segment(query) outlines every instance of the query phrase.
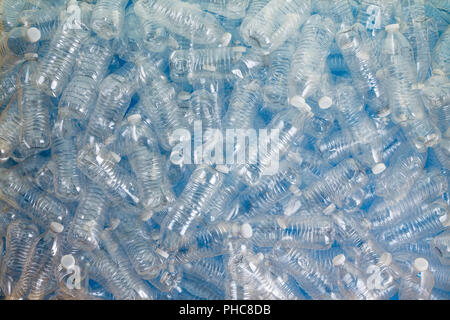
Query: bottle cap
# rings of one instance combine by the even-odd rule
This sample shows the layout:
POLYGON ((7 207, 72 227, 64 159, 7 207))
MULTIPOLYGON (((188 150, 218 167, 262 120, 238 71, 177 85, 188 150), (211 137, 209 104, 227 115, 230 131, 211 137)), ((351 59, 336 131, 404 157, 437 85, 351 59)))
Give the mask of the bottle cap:
POLYGON ((163 258, 167 259, 169 256, 169 255, 166 251, 162 250, 159 248, 157 248, 156 251, 156 253, 163 257, 163 258))
POLYGON ((293 96, 293 97, 289 99, 289 103, 295 107, 303 111, 310 112, 311 112, 311 107, 306 103, 305 99, 301 96, 293 96))
POLYGON ((179 100, 184 101, 186 101, 190 99, 191 98, 191 94, 189 92, 185 91, 180 91, 177 96, 179 100))
POLYGON ((61 224, 57 222, 53 222, 50 224, 50 228, 53 232, 57 233, 61 233, 64 229, 64 226, 61 224))
POLYGON ((140 114, 134 114, 129 116, 128 115, 127 121, 131 124, 135 124, 141 121, 142 119, 142 118, 140 114))
POLYGON ((230 169, 225 165, 216 165, 215 169, 220 172, 226 174, 230 172, 230 169))
POLYGON ((61 261, 61 265, 64 269, 68 270, 73 268, 75 265, 75 258, 70 254, 62 256, 61 261))
POLYGON ((26 53, 25 55, 24 53, 24 58, 27 60, 34 60, 38 58, 38 54, 36 53, 26 53))
POLYGON ((251 225, 247 223, 245 223, 241 225, 240 229, 240 233, 243 238, 248 239, 252 237, 253 233, 253 231, 251 225))
POLYGON ((142 213, 140 217, 141 220, 145 222, 146 221, 148 221, 151 217, 152 219, 153 214, 154 214, 153 210, 149 209, 145 209, 142 213))
POLYGON ((381 256, 379 260, 379 263, 385 266, 389 266, 392 262, 392 255, 388 252, 384 252, 381 256))
POLYGON ((427 271, 429 266, 429 264, 427 260, 423 258, 418 258, 414 260, 414 267, 417 271, 422 272, 427 271))
POLYGON ((276 221, 279 226, 283 229, 286 229, 287 228, 287 224, 286 219, 285 219, 282 217, 277 217, 276 221))
POLYGON ((32 27, 28 29, 26 33, 28 41, 32 43, 34 43, 40 40, 41 36, 41 34, 40 30, 34 27, 32 27))
POLYGON ((298 186, 292 185, 289 187, 289 191, 294 195, 298 197, 302 194, 302 191, 301 190, 296 187, 298 186))
POLYGON ((332 259, 332 262, 333 266, 338 266, 343 265, 346 260, 345 256, 342 254, 340 254, 336 256, 332 259))
POLYGON ((333 101, 331 97, 327 96, 324 96, 320 98, 318 103, 320 108, 323 109, 328 109, 332 105, 333 101))
POLYGON ((373 167, 372 167, 371 171, 372 169, 373 174, 377 175, 381 173, 386 169, 386 165, 383 163, 379 163, 377 164, 373 167))
POLYGON ((119 163, 121 160, 120 154, 119 156, 118 154, 114 152, 110 152, 110 154, 113 160, 117 163, 119 163))
POLYGON ((110 227, 109 225, 108 230, 114 230, 118 227, 120 223, 120 219, 116 218, 115 218, 110 221, 110 227))
POLYGON ((450 218, 449 220, 448 215, 446 212, 445 214, 439 217, 439 219, 443 225, 445 227, 446 227, 450 226, 450 218))
POLYGON ((362 60, 366 60, 366 61, 370 59, 369 53, 368 52, 359 50, 356 54, 356 57, 362 60))
POLYGON ((222 37, 221 42, 221 44, 224 46, 228 46, 229 42, 230 43, 232 36, 232 34, 227 32, 226 31, 222 37))
POLYGON ((323 212, 325 215, 329 215, 335 211, 336 209, 336 205, 332 203, 333 204, 331 204, 326 208, 325 208, 323 212))
POLYGON ((388 107, 387 107, 383 109, 378 112, 378 116, 382 118, 384 118, 391 114, 391 109, 388 107))
POLYGON ((400 29, 400 25, 398 24, 389 24, 391 25, 387 25, 385 28, 386 31, 389 32, 394 32, 399 30, 400 29))

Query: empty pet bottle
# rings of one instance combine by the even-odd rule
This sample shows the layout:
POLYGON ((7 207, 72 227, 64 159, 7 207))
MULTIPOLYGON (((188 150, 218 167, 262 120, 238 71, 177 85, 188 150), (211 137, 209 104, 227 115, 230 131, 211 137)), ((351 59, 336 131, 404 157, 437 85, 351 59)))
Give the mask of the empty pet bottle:
POLYGON ((109 40, 117 37, 120 32, 124 22, 125 8, 128 2, 127 0, 98 0, 95 5, 92 11, 91 24, 92 30, 97 33, 99 37, 109 40))
POLYGON ((241 46, 234 47, 227 47, 200 49, 180 50, 176 50, 171 53, 169 61, 171 80, 176 81, 188 80, 191 81, 197 80, 200 78, 215 78, 213 79, 227 78, 231 77, 231 71, 234 64, 240 59, 247 49, 241 46))
POLYGON ((212 195, 222 186, 224 178, 223 174, 206 165, 200 165, 192 174, 187 185, 175 203, 170 209, 166 217, 163 222, 162 233, 163 231, 162 247, 168 250, 172 250, 185 235, 194 220, 204 214, 206 209, 211 201, 212 195))
POLYGON ((54 277, 54 269, 60 258, 62 248, 60 234, 64 229, 63 225, 56 222, 52 222, 49 230, 37 238, 34 242, 29 253, 19 280, 12 293, 10 299, 15 300, 20 299, 41 300, 55 289, 56 285, 54 277))
POLYGON ((12 293, 20 277, 35 240, 39 235, 39 231, 36 226, 24 220, 14 220, 8 227, 6 235, 6 248, 5 255, 2 260, 1 269, 0 284, 2 292, 7 299, 12 293))
POLYGON ((53 36, 47 54, 39 62, 39 67, 37 71, 33 76, 38 87, 49 95, 55 97, 60 95, 67 84, 76 60, 76 57, 83 43, 88 37, 90 33, 89 22, 92 7, 88 4, 82 1, 79 6, 76 0, 71 0, 64 17, 56 32, 53 36))
POLYGON ((424 0, 407 0, 405 1, 401 1, 401 15, 404 25, 405 30, 403 32, 405 36, 409 41, 414 49, 417 71, 417 82, 423 82, 427 77, 431 64, 431 55, 427 27, 426 15, 425 11, 424 0))
POLYGON ((385 199, 385 201, 397 201, 406 196, 414 184, 421 174, 426 160, 426 154, 419 153, 408 144, 404 143, 390 161, 391 163, 390 167, 382 175, 378 177, 375 183, 375 194, 385 199))
POLYGON ((337 100, 336 104, 338 111, 338 120, 341 127, 349 131, 353 141, 357 142, 352 154, 363 164, 369 166, 374 174, 379 174, 384 171, 386 167, 382 160, 382 145, 381 138, 378 133, 374 124, 364 110, 364 103, 360 100, 356 91, 350 86, 343 85, 336 88, 337 94, 337 100))
POLYGON ((450 232, 447 231, 433 238, 432 247, 432 248, 439 258, 442 264, 445 265, 449 265, 450 263, 450 232))
POLYGON ((12 0, 4 0, 6 1, 2 1, 1 6, 2 15, 1 20, 2 27, 7 31, 11 29, 17 25, 18 17, 19 19, 20 14, 24 7, 26 2, 25 0, 18 0, 20 1, 12 0))
POLYGON ((443 73, 447 75, 450 73, 449 62, 448 64, 449 58, 450 34, 450 27, 447 27, 444 33, 442 33, 436 46, 434 47, 432 55, 432 61, 433 73, 443 73))
POLYGON ((2 169, 2 173, 0 178, 1 190, 0 198, 4 200, 16 208, 22 211, 34 221, 35 223, 44 228, 48 228, 52 221, 64 223, 69 214, 68 209, 57 199, 49 195, 27 180, 27 178, 20 175, 14 167, 10 169, 2 169))
POLYGON ((12 68, 0 74, 0 107, 8 103, 13 96, 16 91, 17 87, 17 83, 16 81, 21 68, 21 63, 12 68))
POLYGON ((137 17, 141 16, 145 18, 152 19, 174 33, 182 36, 196 43, 200 44, 219 45, 227 46, 231 39, 231 34, 226 32, 212 14, 202 11, 199 6, 177 0, 140 0, 135 3, 135 10, 137 17))
POLYGON ((231 19, 240 19, 246 16, 246 10, 250 2, 249 0, 195 0, 191 2, 200 5, 203 10, 206 10, 231 19))
POLYGON ((372 41, 367 33, 366 29, 360 24, 356 24, 352 26, 341 30, 336 35, 336 41, 352 76, 353 81, 358 92, 364 99, 373 112, 377 113, 380 116, 386 116, 390 113, 389 109, 387 92, 382 82, 378 78, 376 74, 378 70, 377 57, 375 57, 372 46, 372 41))
POLYGON ((432 288, 433 290, 434 284, 433 273, 429 269, 429 264, 427 260, 423 258, 417 258, 409 268, 407 274, 402 278, 399 289, 399 299, 404 300, 429 300, 431 293, 432 288))
POLYGON ((300 1, 294 0, 289 2, 277 0, 271 0, 257 13, 246 21, 246 23, 241 25, 240 32, 245 43, 256 48, 260 48, 266 55, 281 46, 291 35, 297 31, 307 18, 311 10, 311 1, 300 1))
POLYGON ((24 26, 30 28, 37 28, 40 33, 40 41, 50 40, 55 32, 59 25, 59 18, 60 8, 46 8, 44 9, 39 9, 23 10, 19 18, 19 22, 24 26))
POLYGON ((301 105, 308 98, 316 93, 320 86, 322 75, 325 71, 326 59, 329 53, 330 47, 335 35, 335 28, 334 23, 331 19, 322 17, 318 15, 313 15, 307 20, 302 28, 301 37, 296 50, 292 59, 291 67, 288 79, 288 89, 289 103, 293 105, 301 105))
POLYGON ((431 201, 444 193, 447 188, 447 181, 445 177, 441 176, 438 172, 433 171, 425 174, 421 177, 419 177, 407 195, 397 202, 394 203, 382 201, 374 201, 368 211, 367 219, 370 221, 372 227, 375 228, 390 225, 401 219, 414 214, 420 204, 426 201, 431 201))
POLYGON ((132 210, 137 210, 140 202, 136 188, 136 182, 134 177, 122 167, 119 164, 121 157, 115 153, 108 150, 104 145, 98 144, 87 145, 79 152, 77 162, 80 169, 85 175, 99 186, 107 197, 115 204, 121 205, 132 210))
POLYGON ((9 61, 13 62, 18 60, 22 56, 28 52, 32 51, 32 44, 36 43, 40 38, 40 32, 37 28, 17 27, 7 33, 3 33, 0 39, 0 61, 4 64, 8 63, 9 61))
POLYGON ((38 68, 37 55, 34 55, 29 57, 28 61, 24 63, 20 72, 18 80, 20 84, 18 90, 18 104, 22 122, 20 139, 27 149, 41 149, 41 150, 49 148, 51 139, 50 126, 49 101, 47 95, 38 88, 35 85, 31 78, 38 68))
POLYGON ((137 90, 137 81, 136 77, 137 73, 136 65, 133 63, 126 63, 119 69, 105 78, 100 85, 98 96, 95 107, 91 115, 86 131, 85 143, 98 142, 104 142, 104 140, 113 134, 117 124, 123 117, 131 101, 132 96, 137 90))
POLYGON ((138 191, 141 205, 143 206, 147 217, 151 217, 153 210, 157 211, 162 210, 175 200, 172 190, 169 188, 167 178, 163 172, 164 168, 163 161, 155 134, 151 129, 141 118, 139 114, 128 115, 127 121, 119 130, 119 139, 123 140, 123 148, 127 156, 133 171, 136 177, 138 191))
POLYGON ((0 162, 4 162, 8 160, 12 153, 19 143, 19 138, 21 123, 19 110, 18 108, 16 96, 11 101, 7 107, 2 112, 0 116, 0 162))
POLYGON ((357 21, 365 27, 369 33, 373 38, 386 26, 392 22, 394 16, 395 8, 397 0, 389 0, 385 1, 381 0, 362 0, 359 6, 357 21))

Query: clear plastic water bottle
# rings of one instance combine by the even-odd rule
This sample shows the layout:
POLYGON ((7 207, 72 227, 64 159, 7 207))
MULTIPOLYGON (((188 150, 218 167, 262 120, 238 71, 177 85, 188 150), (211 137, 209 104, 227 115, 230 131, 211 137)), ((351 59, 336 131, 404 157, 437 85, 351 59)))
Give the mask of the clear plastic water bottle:
POLYGON ((60 12, 60 8, 47 8, 43 9, 38 9, 25 10, 21 12, 19 19, 20 24, 28 28, 37 28, 40 33, 40 41, 50 40, 57 29, 60 23, 59 16, 60 12))
POLYGON ((448 50, 450 43, 450 27, 447 27, 444 33, 442 33, 437 44, 434 48, 432 54, 432 61, 433 73, 440 73, 439 69, 446 75, 450 74, 450 70, 448 66, 449 56, 448 50))
POLYGON ((68 82, 74 65, 76 61, 76 57, 84 41, 86 41, 90 33, 89 22, 92 8, 89 4, 82 2, 78 5, 77 0, 71 0, 64 17, 52 39, 50 45, 47 55, 39 61, 39 67, 33 78, 39 88, 51 96, 57 97, 62 93, 68 82))
POLYGON ((15 220, 10 223, 7 229, 5 247, 5 255, 2 260, 1 267, 0 287, 4 296, 8 299, 11 295, 19 279, 31 250, 34 242, 39 235, 39 230, 35 225, 25 220, 15 220))
POLYGON ((372 40, 364 27, 360 24, 356 24, 350 27, 342 29, 336 34, 336 41, 341 51, 346 64, 352 76, 352 79, 358 92, 362 96, 373 112, 381 116, 387 116, 390 112, 388 102, 388 93, 383 83, 378 79, 377 74, 379 67, 377 62, 378 58, 374 55, 372 40))
POLYGON ((240 46, 236 46, 232 47, 226 47, 199 49, 181 50, 176 50, 172 52, 169 59, 170 73, 171 79, 174 81, 194 81, 202 78, 225 79, 232 77, 231 70, 234 65, 242 56, 247 51, 246 47, 240 46))
POLYGON ((40 89, 36 87, 32 81, 32 76, 38 69, 37 55, 28 56, 28 61, 24 63, 20 72, 18 80, 19 85, 18 92, 18 103, 22 124, 20 138, 22 144, 24 144, 27 149, 37 149, 44 150, 49 148, 51 139, 50 126, 49 101, 47 96, 40 89))
POLYGON ((7 161, 19 143, 19 138, 20 128, 21 124, 20 115, 17 103, 17 100, 14 96, 13 99, 8 105, 2 112, 0 118, 0 161, 3 162, 7 161))
POLYGON ((17 22, 21 12, 23 9, 25 5, 26 1, 22 0, 17 1, 13 0, 4 0, 6 1, 2 1, 1 5, 2 13, 2 22, 3 28, 7 31, 8 31, 17 25, 17 22))
POLYGON ((450 232, 447 231, 438 235, 433 238, 433 241, 431 246, 443 265, 449 265, 450 263, 450 232))
POLYGON ((0 106, 2 107, 7 104, 14 95, 16 91, 17 87, 17 83, 16 81, 21 68, 21 64, 19 64, 0 74, 0 86, 1 90, 0 99, 0 106))
POLYGON ((104 226, 106 218, 106 214, 109 204, 109 203, 101 189, 91 182, 85 188, 80 200, 79 204, 76 210, 72 221, 68 228, 67 239, 72 247, 76 248, 92 250, 99 248, 100 234, 104 226))
POLYGON ((246 23, 241 25, 240 30, 241 35, 245 43, 250 46, 261 49, 266 54, 268 54, 282 45, 292 34, 296 32, 309 16, 311 9, 311 1, 296 1, 298 0, 289 1, 271 0, 257 13, 246 21, 246 23))
POLYGON ((57 199, 43 191, 23 177, 14 168, 8 169, 2 168, 2 172, 0 180, 1 190, 0 198, 10 204, 14 207, 22 211, 35 222, 35 223, 44 228, 48 228, 51 222, 64 223, 69 215, 69 212, 65 205, 63 204, 57 199))
POLYGON ((226 32, 212 14, 202 11, 199 6, 177 0, 156 0, 140 0, 135 3, 135 11, 137 16, 149 19, 154 19, 157 23, 162 25, 172 32, 182 36, 196 43, 201 44, 218 45, 227 46, 231 40, 231 34, 226 32))
POLYGON ((125 207, 131 210, 138 211, 138 206, 140 205, 135 178, 121 166, 119 164, 121 157, 115 153, 110 151, 103 144, 93 144, 84 146, 80 151, 77 160, 78 166, 81 171, 101 188, 106 196, 114 203, 125 207))
POLYGON ((37 300, 41 300, 55 289, 54 274, 54 268, 59 261, 61 253, 61 239, 60 234, 64 229, 63 225, 56 222, 52 222, 48 231, 38 237, 33 243, 24 266, 19 280, 14 288, 13 292, 9 298, 13 300, 22 299, 37 300))
POLYGON ((98 36, 104 39, 109 40, 116 38, 119 34, 124 23, 125 8, 128 2, 127 0, 98 0, 95 5, 92 11, 91 23, 91 27, 93 31, 97 33, 98 36))
POLYGON ((228 18, 231 19, 241 19, 246 16, 246 12, 248 5, 249 7, 250 0, 195 0, 190 3, 199 4, 203 10, 209 11, 228 18))
POLYGON ((357 21, 366 28, 370 35, 374 38, 380 33, 381 33, 383 28, 393 22, 395 10, 396 10, 397 0, 362 0, 360 4, 357 17, 357 21))
POLYGON ((382 161, 382 141, 374 124, 364 110, 364 103, 360 100, 356 91, 350 86, 340 85, 336 87, 336 94, 337 98, 336 105, 338 111, 337 118, 340 125, 343 129, 349 131, 353 141, 357 142, 354 149, 353 154, 362 164, 369 166, 374 174, 380 174, 386 169, 386 165, 382 161))
POLYGON ((12 66, 20 60, 26 53, 34 51, 40 38, 40 31, 36 28, 20 27, 16 27, 7 33, 3 33, 0 39, 0 60, 2 63, 2 67, 5 68, 5 66, 12 66))
POLYGON ((399 290, 399 299, 406 300, 426 300, 430 298, 431 292, 434 285, 433 273, 429 271, 429 264, 427 260, 423 258, 417 258, 412 265, 407 275, 402 279, 399 290))
MULTIPOLYGON (((322 75, 325 71, 326 61, 335 33, 335 29, 334 22, 329 18, 324 18, 318 15, 313 15, 304 24, 301 31, 301 37, 296 50, 292 59, 291 67, 288 79, 288 89, 289 103, 293 105, 301 105, 308 98, 316 93, 320 86, 322 75)), ((327 100, 332 99, 328 96, 327 100)))

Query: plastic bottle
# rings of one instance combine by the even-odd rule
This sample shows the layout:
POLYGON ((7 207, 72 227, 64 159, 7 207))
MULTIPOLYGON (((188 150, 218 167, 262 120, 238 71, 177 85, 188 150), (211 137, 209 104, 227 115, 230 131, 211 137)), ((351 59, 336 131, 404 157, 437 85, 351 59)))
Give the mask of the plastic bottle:
POLYGON ((393 22, 394 14, 397 0, 362 0, 359 7, 357 18, 357 22, 364 26, 372 37, 375 38, 377 34, 381 33, 382 29, 389 24, 393 22))
POLYGON ((426 154, 419 153, 408 144, 404 143, 396 152, 392 159, 390 161, 391 164, 389 168, 376 179, 375 186, 375 195, 382 197, 387 201, 395 202, 398 201, 408 194, 415 182, 420 176, 422 174, 426 159, 426 154))
POLYGON ((254 164, 252 160, 245 164, 238 164, 234 171, 246 185, 256 185, 261 179, 265 175, 273 174, 273 171, 278 169, 278 160, 282 158, 286 153, 289 145, 301 137, 306 122, 311 118, 312 114, 308 105, 305 104, 300 107, 290 107, 279 112, 266 127, 268 137, 273 134, 272 130, 278 135, 278 139, 271 140, 270 146, 270 150, 259 150, 258 160, 254 164))
POLYGON ((449 265, 450 263, 450 232, 446 231, 446 232, 440 234, 433 238, 433 242, 431 246, 435 253, 436 253, 440 260, 443 265, 449 265))
POLYGON ((3 295, 7 298, 11 295, 19 279, 31 250, 35 239, 39 236, 39 232, 36 226, 25 220, 19 220, 11 221, 7 229, 5 246, 6 246, 5 256, 2 258, 1 271, 0 284, 3 295))
POLYGON ((152 279, 158 276, 161 271, 166 267, 167 260, 155 252, 156 245, 156 241, 152 239, 150 234, 145 228, 143 222, 133 218, 126 218, 121 220, 114 232, 127 255, 137 274, 141 277, 148 280, 152 279))
MULTIPOLYGON (((320 86, 322 75, 325 71, 326 61, 335 33, 335 28, 334 23, 331 19, 322 17, 318 15, 312 15, 305 23, 301 31, 301 37, 296 50, 292 59, 291 67, 288 79, 288 89, 289 103, 293 105, 299 105, 303 104, 305 100, 316 93, 320 86)), ((323 97, 322 104, 325 107, 330 104, 329 101, 332 97, 323 97)))
POLYGON ((76 57, 84 41, 88 39, 90 32, 88 25, 92 8, 88 3, 81 2, 79 6, 76 0, 71 0, 64 18, 52 38, 47 55, 39 61, 39 67, 33 78, 39 88, 51 96, 56 97, 60 95, 67 84, 74 65, 76 61, 76 57))
POLYGON ((146 49, 152 52, 164 52, 171 43, 171 37, 167 29, 155 22, 155 19, 149 17, 151 13, 149 15, 141 16, 137 16, 139 22, 141 35, 142 37, 143 43, 146 49))
POLYGON ((433 273, 429 271, 429 264, 427 260, 423 258, 416 258, 414 262, 409 271, 407 275, 403 277, 400 285, 399 292, 399 299, 406 300, 426 300, 430 298, 431 292, 434 285, 433 273))
POLYGON ((56 222, 52 222, 49 230, 37 238, 34 242, 28 256, 19 280, 12 293, 9 298, 13 300, 21 299, 40 300, 50 293, 55 289, 54 274, 54 266, 59 262, 61 251, 61 239, 59 235, 64 229, 63 225, 56 222))
POLYGON ((421 209, 416 212, 414 216, 403 220, 397 224, 380 230, 378 234, 381 242, 385 243, 388 247, 392 248, 408 242, 412 242, 425 237, 437 234, 445 229, 449 225, 448 216, 447 218, 448 211, 447 204, 440 202, 435 202, 428 205, 423 205, 421 209))
POLYGON ((224 179, 224 175, 210 167, 205 165, 199 165, 194 171, 191 176, 188 183, 175 203, 170 209, 162 224, 162 244, 163 250, 171 250, 178 245, 179 241, 183 238, 195 219, 204 214, 205 210, 211 201, 211 196, 222 186, 224 179))
POLYGON ((123 206, 131 210, 137 210, 140 203, 137 191, 135 178, 122 167, 119 164, 121 157, 115 153, 108 150, 104 145, 98 144, 87 145, 79 152, 77 161, 79 169, 90 179, 102 189, 105 195, 115 204, 123 206))
POLYGON ((98 96, 95 107, 92 112, 86 131, 85 143, 98 142, 104 142, 106 138, 110 137, 113 133, 116 127, 118 121, 122 119, 131 101, 132 96, 136 92, 137 88, 136 84, 137 80, 136 75, 137 70, 135 64, 131 63, 126 63, 119 69, 105 78, 100 85, 98 96))
POLYGON ((7 31, 11 29, 16 26, 19 16, 22 10, 25 5, 25 1, 23 0, 15 1, 17 0, 4 0, 6 1, 2 1, 1 5, 2 15, 2 22, 3 28, 7 31))
POLYGON ((103 229, 106 218, 106 213, 109 203, 100 188, 90 182, 86 187, 81 198, 73 219, 69 227, 67 238, 70 244, 75 248, 79 248, 93 250, 99 247, 100 234, 103 229))
POLYGON ((0 162, 4 162, 8 160, 12 153, 19 143, 19 137, 21 124, 20 115, 18 108, 16 96, 12 100, 8 105, 2 112, 0 116, 0 162))
POLYGON ((44 9, 34 9, 26 10, 22 11, 19 18, 19 22, 24 26, 28 28, 37 28, 40 33, 40 41, 51 40, 51 39, 58 27, 60 22, 59 18, 60 8, 46 8, 44 9))
POLYGON ((21 68, 21 63, 12 68, 0 74, 0 86, 1 90, 0 99, 0 106, 7 104, 14 95, 17 89, 16 82, 19 73, 21 68))
POLYGON ((322 178, 303 189, 300 198, 303 208, 307 210, 318 210, 327 213, 334 212, 335 208, 340 206, 342 201, 354 190, 365 185, 368 181, 367 175, 362 170, 360 166, 355 160, 350 158, 341 162, 335 167, 326 172, 322 178))
POLYGON ((348 130, 352 136, 352 140, 357 142, 353 154, 361 163, 370 167, 375 175, 382 173, 387 166, 382 161, 382 145, 381 138, 378 133, 374 124, 364 111, 364 104, 358 97, 357 92, 350 86, 341 85, 336 87, 337 96, 336 106, 338 111, 337 117, 340 125, 344 130, 348 130))
POLYGON ((135 3, 135 11, 137 16, 149 19, 154 19, 155 21, 174 33, 182 36, 196 43, 201 44, 218 45, 227 46, 231 40, 231 34, 224 31, 222 27, 215 17, 209 13, 204 12, 196 5, 176 0, 166 0, 162 1, 146 0, 140 0, 135 3))
POLYGON ((388 95, 385 86, 376 75, 379 68, 377 58, 374 54, 372 41, 366 30, 361 24, 357 23, 350 27, 342 29, 336 34, 336 42, 340 49, 346 64, 352 76, 352 79, 358 92, 364 99, 372 111, 383 117, 390 113, 388 102, 388 95))
POLYGON ((407 195, 396 203, 390 203, 382 201, 376 201, 369 207, 367 218, 370 222, 372 227, 375 228, 391 225, 403 218, 414 214, 420 204, 424 202, 433 200, 446 191, 447 187, 447 183, 446 178, 442 177, 438 172, 430 172, 417 179, 417 180, 407 195))
POLYGON ((218 79, 231 77, 231 70, 234 64, 240 59, 247 49, 242 46, 236 46, 232 47, 226 47, 199 49, 181 50, 176 50, 172 52, 169 59, 170 73, 171 79, 174 81, 194 81, 200 78, 211 78, 218 79))
POLYGON ((51 136, 50 129, 50 125, 49 102, 47 96, 40 89, 35 87, 31 79, 32 76, 38 68, 37 55, 35 54, 29 56, 29 60, 23 64, 18 80, 19 84, 18 93, 18 105, 22 123, 20 138, 22 144, 24 144, 27 149, 39 149, 44 150, 49 148, 51 136))
POLYGON ((432 54, 432 62, 433 74, 438 73, 443 73, 447 75, 450 73, 450 70, 448 66, 448 59, 449 61, 448 55, 449 50, 448 50, 450 43, 450 27, 447 28, 444 33, 442 33, 437 44, 434 48, 432 54))
POLYGON ((147 217, 152 217, 154 209, 157 211, 162 210, 172 203, 175 199, 173 192, 168 186, 167 177, 163 171, 164 168, 156 136, 149 126, 145 124, 139 114, 133 114, 127 117, 127 122, 122 127, 118 129, 120 137, 123 141, 123 145, 124 149, 136 178, 140 201, 145 211, 143 214, 147 217))
POLYGON ((64 223, 69 214, 68 209, 57 199, 43 191, 23 177, 13 168, 7 170, 7 169, 2 168, 2 173, 0 179, 1 190, 0 198, 16 208, 22 211, 34 221, 35 223, 44 228, 48 228, 51 222, 64 223))
POLYGON ((142 107, 150 118, 154 129, 157 135, 162 148, 166 150, 171 150, 173 146, 179 142, 176 134, 178 129, 187 129, 188 127, 174 98, 175 96, 175 92, 174 87, 170 84, 166 78, 161 76, 157 78, 146 88, 144 88, 144 93, 140 95, 143 101, 142 107))
POLYGON ((4 33, 0 39, 0 61, 2 61, 2 64, 8 63, 8 61, 16 61, 22 56, 33 49, 33 44, 40 40, 40 32, 37 28, 17 27, 8 32, 9 33, 4 33))
POLYGON ((427 26, 424 2, 423 0, 410 0, 406 1, 401 1, 401 15, 404 25, 404 30, 403 32, 405 36, 409 41, 414 49, 417 71, 417 82, 423 82, 428 75, 431 64, 431 55, 428 35, 427 30, 427 26))
POLYGON ((91 22, 91 27, 93 31, 97 33, 98 36, 104 39, 109 40, 116 38, 119 34, 124 23, 125 9, 128 2, 127 0, 98 0, 95 5, 92 11, 91 22))
POLYGON ((272 263, 280 269, 285 271, 293 276, 297 282, 310 297, 314 299, 323 299, 327 300, 338 299, 340 295, 332 280, 329 276, 329 272, 317 263, 318 262, 304 250, 296 248, 274 248, 274 249, 270 256, 272 263))
POLYGON ((296 0, 287 2, 278 0, 271 0, 257 13, 246 21, 246 23, 241 25, 240 29, 240 33, 245 43, 250 46, 261 49, 266 55, 279 47, 294 33, 295 33, 306 20, 311 10, 311 1, 298 1, 296 0))

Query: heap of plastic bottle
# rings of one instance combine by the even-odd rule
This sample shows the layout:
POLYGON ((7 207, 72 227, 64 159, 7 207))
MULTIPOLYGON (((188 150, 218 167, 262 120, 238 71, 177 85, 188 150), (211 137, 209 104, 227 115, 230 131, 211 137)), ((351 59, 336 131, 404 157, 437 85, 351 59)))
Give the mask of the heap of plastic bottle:
POLYGON ((450 167, 450 2, 437 0, 85 0, 1 0, 0 7, 0 299, 450 299, 449 171, 450 167), (257 133, 259 142, 264 132, 277 135, 265 149, 259 143, 256 158, 248 149, 252 139, 250 132, 257 133), (227 143, 226 159, 219 157, 224 138, 229 131, 241 133, 227 143))

